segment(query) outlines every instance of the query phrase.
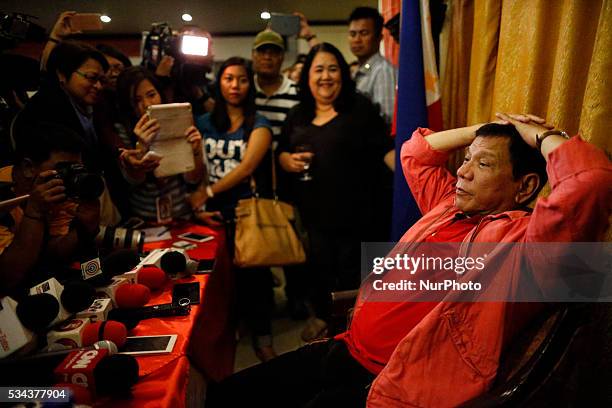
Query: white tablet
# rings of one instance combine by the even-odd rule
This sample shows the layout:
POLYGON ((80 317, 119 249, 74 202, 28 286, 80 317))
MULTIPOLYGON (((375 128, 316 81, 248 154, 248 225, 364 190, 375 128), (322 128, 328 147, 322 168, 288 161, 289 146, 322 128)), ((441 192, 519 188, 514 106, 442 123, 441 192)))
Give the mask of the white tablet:
POLYGON ((171 335, 143 336, 135 336, 127 337, 125 345, 121 349, 120 353, 134 355, 171 353, 173 349, 177 338, 176 334, 171 335))

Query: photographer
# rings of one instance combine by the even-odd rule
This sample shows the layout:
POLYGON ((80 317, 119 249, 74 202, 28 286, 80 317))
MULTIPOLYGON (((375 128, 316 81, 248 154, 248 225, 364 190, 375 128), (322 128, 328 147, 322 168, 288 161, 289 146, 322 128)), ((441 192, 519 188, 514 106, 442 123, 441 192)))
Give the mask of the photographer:
POLYGON ((98 198, 76 200, 69 198, 71 194, 57 170, 62 162, 81 163, 82 144, 76 133, 62 126, 50 124, 42 124, 27 128, 27 136, 19 141, 16 147, 16 161, 14 166, 0 169, 0 180, 13 183, 11 195, 17 197, 29 194, 29 198, 19 206, 0 213, 0 273, 0 295, 14 292, 20 288, 29 287, 33 283, 46 279, 58 270, 52 266, 65 264, 77 253, 80 240, 90 240, 97 233, 100 215, 98 198))

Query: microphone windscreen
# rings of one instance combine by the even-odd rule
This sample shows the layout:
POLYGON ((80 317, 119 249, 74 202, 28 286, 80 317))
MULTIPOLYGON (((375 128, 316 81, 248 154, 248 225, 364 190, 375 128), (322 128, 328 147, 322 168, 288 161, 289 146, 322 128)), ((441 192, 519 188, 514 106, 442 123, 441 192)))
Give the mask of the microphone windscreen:
POLYGON ((115 302, 118 308, 136 308, 144 306, 149 302, 151 295, 149 288, 141 284, 123 284, 118 287, 115 293, 115 302))
POLYGON ((81 337, 82 343, 84 347, 90 346, 101 340, 111 340, 116 346, 120 348, 125 344, 127 335, 127 329, 125 325, 116 321, 109 320, 105 322, 96 322, 85 327, 81 337), (100 326, 104 326, 102 330, 100 326))
POLYGON ((59 303, 55 297, 47 293, 41 293, 34 295, 28 296, 22 299, 18 304, 16 308, 16 313, 22 325, 27 328, 35 332, 45 329, 58 315, 60 308, 59 303))
POLYGON ((102 261, 102 269, 105 275, 110 277, 122 274, 130 271, 136 267, 140 262, 140 258, 136 250, 129 249, 119 249, 106 256, 102 261))
POLYGON ((96 386, 96 390, 98 394, 103 395, 126 396, 130 394, 131 388, 138 380, 139 367, 136 359, 132 355, 116 354, 104 358, 97 364, 94 370, 94 374, 96 386))
POLYGON ((144 266, 138 271, 137 278, 138 283, 142 284, 146 286, 152 290, 160 289, 164 287, 166 280, 166 275, 163 270, 154 266, 144 266))
POLYGON ((88 283, 81 281, 72 281, 66 283, 60 297, 62 305, 67 312, 74 313, 78 313, 90 307, 95 299, 95 288, 88 283))
POLYGON ((164 272, 170 275, 175 275, 182 272, 186 269, 186 257, 181 253, 177 251, 170 251, 161 256, 160 265, 164 272))

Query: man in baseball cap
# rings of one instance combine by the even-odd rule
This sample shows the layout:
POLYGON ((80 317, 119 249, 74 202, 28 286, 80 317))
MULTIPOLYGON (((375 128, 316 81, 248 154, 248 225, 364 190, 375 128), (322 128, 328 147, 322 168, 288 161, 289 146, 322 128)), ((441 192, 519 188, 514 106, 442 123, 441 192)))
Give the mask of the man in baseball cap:
MULTIPOLYGON (((254 39, 252 52, 253 70, 255 74, 257 112, 266 117, 271 122, 275 147, 278 143, 282 126, 289 110, 299 102, 296 83, 281 74, 281 68, 283 63, 285 48, 283 37, 269 28, 258 33, 254 39)), ((305 273, 302 266, 285 267, 287 304, 291 317, 297 319, 303 319, 309 316, 304 302, 306 287, 304 280, 305 273)), ((278 181, 280 190, 282 193, 284 181, 281 176, 278 181)), ((265 159, 261 162, 266 167, 269 160, 265 159)), ((265 173, 271 175, 271 169, 265 173)))

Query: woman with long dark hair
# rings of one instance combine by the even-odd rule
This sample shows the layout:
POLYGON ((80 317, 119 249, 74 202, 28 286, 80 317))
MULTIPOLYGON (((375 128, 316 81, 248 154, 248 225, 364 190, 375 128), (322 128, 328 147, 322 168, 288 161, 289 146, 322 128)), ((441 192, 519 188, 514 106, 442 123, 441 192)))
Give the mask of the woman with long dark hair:
POLYGON ((289 113, 281 139, 279 159, 281 166, 291 177, 291 194, 300 212, 310 243, 309 259, 313 302, 316 318, 311 320, 302 335, 304 340, 311 340, 324 334, 331 309, 330 291, 356 289, 360 283, 360 242, 383 240, 387 238, 375 210, 380 199, 385 148, 389 141, 386 135, 384 122, 370 101, 355 91, 355 85, 350 76, 349 67, 338 49, 329 43, 322 43, 312 48, 306 59, 299 83, 300 103, 289 113))
MULTIPOLYGON (((255 86, 252 72, 246 60, 234 56, 225 61, 218 71, 215 89, 215 106, 212 112, 199 117, 196 122, 204 138, 206 155, 208 160, 208 186, 192 196, 192 205, 200 210, 205 203, 206 210, 195 216, 210 225, 220 225, 224 221, 227 227, 229 248, 233 250, 234 225, 235 210, 238 200, 252 196, 250 179, 255 176, 256 170, 269 150, 272 137, 269 123, 263 116, 256 114, 255 103, 255 86)), ((265 361, 275 356, 272 346, 270 320, 273 304, 272 277, 269 268, 255 268, 243 269, 235 268, 239 311, 252 332, 255 351, 259 358, 265 361)))
POLYGON ((161 178, 154 177, 153 171, 159 164, 160 159, 145 156, 148 147, 159 131, 159 125, 156 120, 150 120, 145 112, 149 106, 165 103, 161 89, 154 75, 142 67, 131 67, 122 72, 117 81, 117 93, 120 110, 124 115, 124 128, 132 130, 117 132, 126 149, 121 153, 121 163, 125 170, 126 177, 131 185, 129 196, 129 207, 131 215, 150 222, 164 221, 160 216, 159 206, 162 201, 166 207, 171 209, 169 214, 172 219, 189 219, 192 214, 191 207, 186 198, 190 185, 195 186, 201 182, 204 172, 201 143, 202 137, 195 126, 191 126, 185 130, 185 135, 193 150, 195 169, 185 174, 161 178))

